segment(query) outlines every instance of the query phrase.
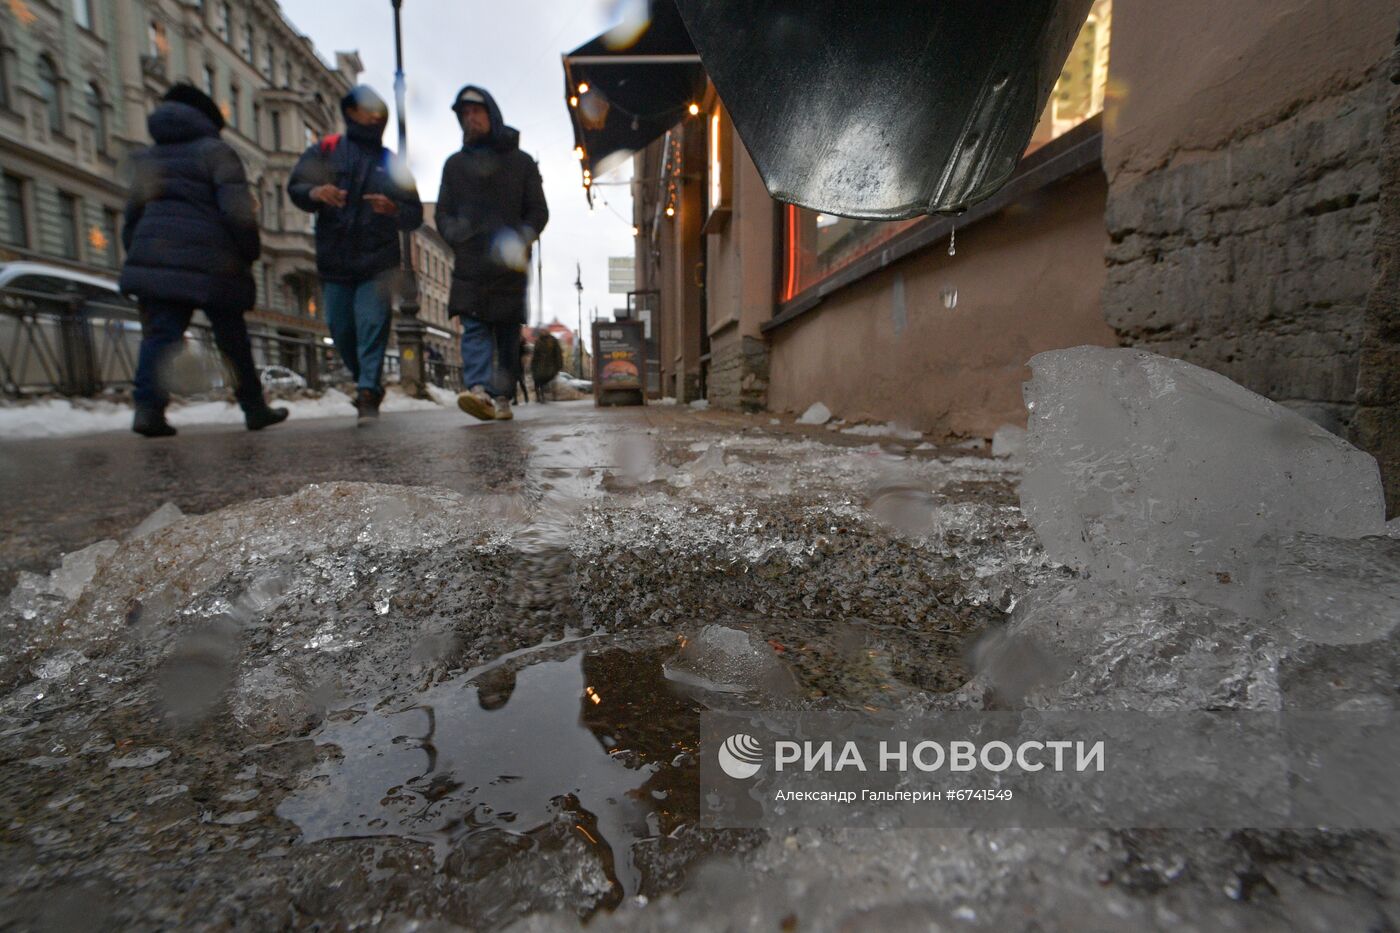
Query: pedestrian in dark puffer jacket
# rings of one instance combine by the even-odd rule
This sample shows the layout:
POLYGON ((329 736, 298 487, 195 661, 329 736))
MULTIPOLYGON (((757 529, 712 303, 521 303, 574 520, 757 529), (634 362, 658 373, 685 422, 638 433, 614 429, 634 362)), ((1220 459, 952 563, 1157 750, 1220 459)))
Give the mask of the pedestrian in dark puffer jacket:
POLYGON ((388 106, 370 87, 357 86, 340 102, 346 125, 345 135, 327 137, 308 148, 294 168, 287 187, 292 202, 316 216, 317 267, 322 281, 327 324, 334 342, 357 385, 356 408, 362 418, 376 417, 383 397, 381 374, 390 331, 391 305, 401 261, 400 235, 420 227, 424 210, 410 174, 381 143, 388 120, 388 106))
POLYGON ((462 317, 461 350, 465 391, 457 397, 460 409, 481 420, 510 420, 513 416, 509 405, 520 363, 521 325, 525 324, 526 272, 533 244, 545 227, 549 216, 538 167, 533 159, 519 148, 519 132, 505 124, 494 98, 482 88, 470 84, 460 91, 452 104, 464 133, 464 147, 446 161, 434 222, 454 253, 453 279, 449 301, 449 315, 462 317))
POLYGON ((239 155, 219 137, 225 120, 214 101, 190 84, 172 86, 147 122, 154 146, 135 154, 132 194, 126 208, 122 237, 127 256, 120 282, 122 293, 136 297, 141 308, 143 336, 134 381, 135 416, 132 430, 149 437, 174 435, 177 431, 164 418, 170 395, 161 384, 161 367, 181 343, 195 309, 205 311, 217 345, 230 362, 236 379, 235 391, 249 430, 258 430, 286 419, 288 411, 267 407, 254 362, 243 314, 255 304, 255 286, 250 268, 261 252, 256 207, 239 155))

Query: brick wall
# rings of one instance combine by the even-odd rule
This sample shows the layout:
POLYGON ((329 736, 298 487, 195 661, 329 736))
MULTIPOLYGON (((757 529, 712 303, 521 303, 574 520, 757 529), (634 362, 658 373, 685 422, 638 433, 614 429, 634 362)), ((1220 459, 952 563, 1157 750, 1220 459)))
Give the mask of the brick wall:
POLYGON ((1110 240, 1104 314, 1122 342, 1207 366, 1266 396, 1294 407, 1338 433, 1349 433, 1356 417, 1357 379, 1368 295, 1372 287, 1381 181, 1381 151, 1391 84, 1379 68, 1361 85, 1300 106, 1271 125, 1252 129, 1211 149, 1111 185, 1106 217, 1110 240))

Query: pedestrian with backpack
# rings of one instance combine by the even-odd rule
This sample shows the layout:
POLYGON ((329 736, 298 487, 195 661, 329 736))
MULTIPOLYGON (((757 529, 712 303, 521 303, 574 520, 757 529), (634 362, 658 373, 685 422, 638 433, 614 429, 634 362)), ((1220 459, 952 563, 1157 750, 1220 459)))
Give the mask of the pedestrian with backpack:
POLYGON ((381 378, 390 332, 392 298, 400 280, 401 234, 417 229, 423 221, 423 208, 410 173, 381 142, 388 120, 388 106, 369 86, 357 86, 340 102, 347 132, 319 140, 305 151, 291 174, 287 189, 293 203, 316 216, 316 250, 326 320, 333 342, 356 382, 355 406, 361 420, 377 417, 384 394, 381 378))
POLYGON ((133 156, 133 186, 125 211, 122 239, 127 256, 119 283, 122 293, 137 298, 141 312, 142 338, 134 380, 134 432, 150 438, 177 434, 164 415, 170 396, 161 382, 163 365, 179 346, 196 310, 202 310, 210 322, 216 345, 229 361, 235 378, 235 392, 249 430, 259 430, 286 420, 288 410, 266 405, 243 315, 255 305, 255 283, 250 269, 261 251, 256 205, 238 152, 219 137, 226 120, 213 99, 188 83, 173 85, 147 120, 154 145, 133 156))

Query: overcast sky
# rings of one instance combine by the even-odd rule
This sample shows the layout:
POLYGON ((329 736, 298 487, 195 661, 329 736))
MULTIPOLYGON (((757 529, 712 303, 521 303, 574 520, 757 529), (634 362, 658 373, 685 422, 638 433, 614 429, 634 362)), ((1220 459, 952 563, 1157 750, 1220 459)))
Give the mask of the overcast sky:
MULTIPOLYGON (((584 197, 563 90, 562 55, 610 27, 612 0, 403 0, 403 22, 410 162, 424 200, 435 200, 445 159, 461 147, 461 133, 450 107, 458 88, 470 82, 485 87, 496 97, 507 123, 521 131, 521 148, 539 160, 551 216, 543 237, 545 322, 556 316, 573 329, 576 325, 575 261, 582 263, 585 319, 595 304, 605 319, 626 297, 607 294, 607 257, 633 255, 628 186, 596 188, 616 212, 599 202, 591 213, 584 197)), ((361 79, 392 103, 394 60, 391 0, 282 0, 283 11, 329 61, 337 50, 358 50, 366 70, 361 79)), ((629 178, 630 165, 601 181, 629 178)), ((396 147, 393 117, 386 144, 396 147)))

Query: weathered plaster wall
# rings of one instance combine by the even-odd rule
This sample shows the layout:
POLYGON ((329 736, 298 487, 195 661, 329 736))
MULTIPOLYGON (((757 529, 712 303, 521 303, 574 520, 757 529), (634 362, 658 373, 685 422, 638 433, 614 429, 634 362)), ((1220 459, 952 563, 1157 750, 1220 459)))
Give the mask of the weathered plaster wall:
POLYGON ((1042 350, 1085 344, 1114 345, 1114 334, 1102 321, 1105 179, 1096 170, 1066 180, 987 220, 959 232, 957 256, 949 258, 941 247, 928 249, 830 296, 815 310, 772 333, 771 409, 800 412, 815 401, 823 401, 839 418, 900 421, 921 430, 948 435, 989 436, 1003 423, 1025 424, 1020 384, 1030 376, 1025 361, 1042 350), (958 289, 957 307, 946 309, 940 294, 947 285, 958 289))

